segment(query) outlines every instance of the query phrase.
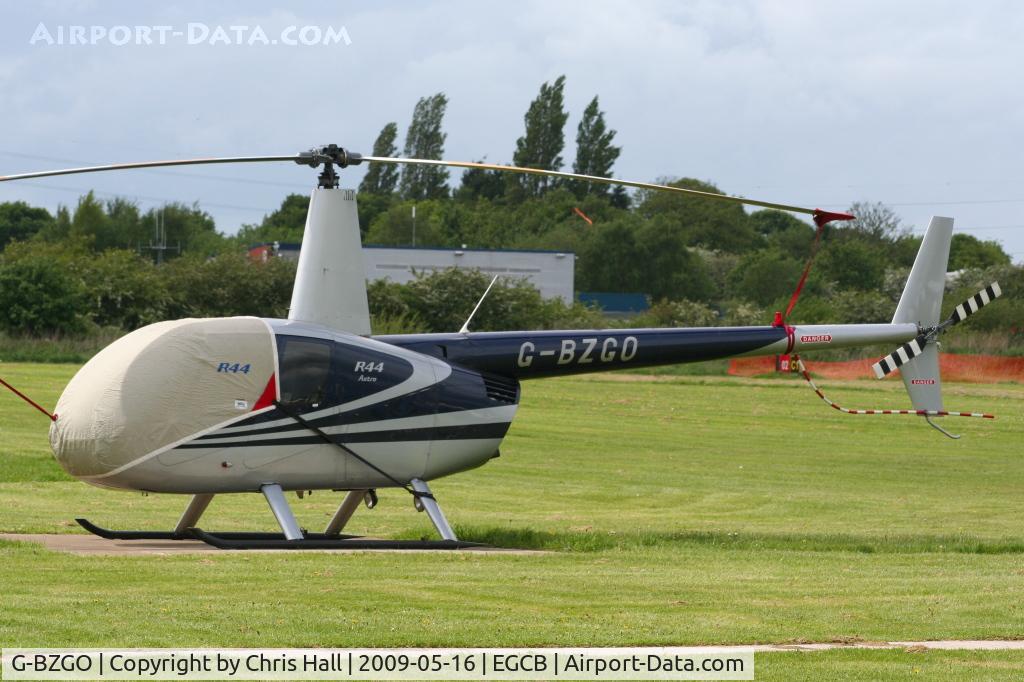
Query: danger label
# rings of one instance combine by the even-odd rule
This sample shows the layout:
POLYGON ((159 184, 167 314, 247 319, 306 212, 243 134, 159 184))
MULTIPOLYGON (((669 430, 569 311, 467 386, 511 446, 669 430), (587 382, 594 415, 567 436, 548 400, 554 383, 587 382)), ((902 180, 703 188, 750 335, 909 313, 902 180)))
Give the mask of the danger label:
POLYGON ((937 381, 934 379, 929 379, 913 379, 911 382, 912 385, 934 385, 937 381))
POLYGON ((827 333, 822 335, 804 335, 799 338, 802 343, 830 343, 833 337, 827 333))

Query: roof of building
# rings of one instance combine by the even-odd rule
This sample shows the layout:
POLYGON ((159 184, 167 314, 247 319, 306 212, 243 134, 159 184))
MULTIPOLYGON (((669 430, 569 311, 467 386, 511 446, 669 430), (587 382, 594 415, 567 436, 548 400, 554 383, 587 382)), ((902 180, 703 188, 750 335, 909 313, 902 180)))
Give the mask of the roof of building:
MULTIPOLYGON (((491 248, 449 247, 394 245, 363 244, 363 248, 370 249, 392 249, 451 252, 460 251, 464 252, 531 253, 568 254, 576 255, 572 250, 529 249, 491 248)), ((300 250, 300 243, 277 242, 277 248, 283 250, 300 250)), ((258 243, 249 246, 250 250, 262 247, 272 247, 276 243, 258 243)))

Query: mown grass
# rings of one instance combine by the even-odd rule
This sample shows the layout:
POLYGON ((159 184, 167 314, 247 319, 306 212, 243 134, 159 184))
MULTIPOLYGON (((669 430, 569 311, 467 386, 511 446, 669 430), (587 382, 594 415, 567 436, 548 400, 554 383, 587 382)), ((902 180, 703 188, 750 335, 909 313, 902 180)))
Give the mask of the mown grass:
POLYGON ((126 332, 115 328, 97 328, 87 335, 67 337, 50 337, 10 336, 0 331, 0 362, 73 363, 83 363, 126 332))
POLYGON ((820 653, 784 653, 758 654, 755 658, 755 674, 758 681, 883 680, 1019 680, 1024 672, 1024 662, 1019 652, 979 651, 915 651, 893 650, 837 650, 820 653))
MULTIPOLYGON (((1022 455, 1024 387, 953 385, 946 392, 949 407, 997 412, 997 421, 946 420, 964 439, 950 442, 915 418, 843 416, 825 408, 801 382, 692 376, 645 378, 625 374, 526 383, 521 411, 498 459, 480 469, 434 483, 434 491, 462 537, 505 546, 549 550, 544 554, 249 554, 149 557, 81 557, 48 552, 36 546, 0 542, 0 644, 11 646, 417 646, 686 644, 1024 637, 1024 463, 1022 455)), ((169 528, 186 500, 95 489, 69 479, 55 465, 46 442, 47 419, 9 396, 0 396, 0 531, 80 532, 70 519, 81 514, 106 527, 169 528)), ((857 652, 758 655, 758 679, 917 676, 1009 678, 1024 674, 1024 656, 1015 653, 857 652)), ((384 537, 433 536, 425 515, 414 513, 404 491, 382 491, 378 509, 356 513, 351 530, 384 537)), ((237 494, 216 498, 202 525, 212 529, 273 529, 273 521, 262 499, 237 494)), ((51 407, 74 366, 0 364, 0 376, 51 407)), ((900 387, 892 383, 845 382, 828 388, 855 407, 885 407, 906 403, 900 387)), ((326 523, 341 495, 319 492, 293 504, 301 523, 314 530, 326 523)))

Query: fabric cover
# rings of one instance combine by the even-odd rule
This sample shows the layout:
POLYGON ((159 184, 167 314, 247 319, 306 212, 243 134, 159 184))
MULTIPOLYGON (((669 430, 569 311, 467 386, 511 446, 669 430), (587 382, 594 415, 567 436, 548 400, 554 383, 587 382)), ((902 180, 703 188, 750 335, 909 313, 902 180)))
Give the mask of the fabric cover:
POLYGON ((50 439, 56 458, 69 473, 76 476, 94 476, 107 473, 144 456, 251 412, 275 372, 275 350, 273 334, 260 318, 238 317, 234 318, 189 319, 153 324, 126 335, 93 357, 72 379, 56 405, 57 420, 51 425, 50 439))

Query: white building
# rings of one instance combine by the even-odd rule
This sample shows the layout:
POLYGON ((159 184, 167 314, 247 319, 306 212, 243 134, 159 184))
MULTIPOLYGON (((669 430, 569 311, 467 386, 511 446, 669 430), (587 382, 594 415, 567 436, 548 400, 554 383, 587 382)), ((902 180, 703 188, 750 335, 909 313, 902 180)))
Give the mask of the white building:
MULTIPOLYGON (((499 274, 512 278, 523 278, 539 290, 543 298, 559 298, 568 304, 574 300, 574 278, 575 254, 570 252, 531 250, 475 249, 456 249, 425 247, 398 247, 363 245, 363 258, 367 280, 387 279, 401 284, 414 280, 414 272, 428 273, 454 267, 479 270, 489 276, 499 274)), ((275 251, 278 256, 298 260, 299 244, 283 244, 253 246, 251 253, 275 251)))

